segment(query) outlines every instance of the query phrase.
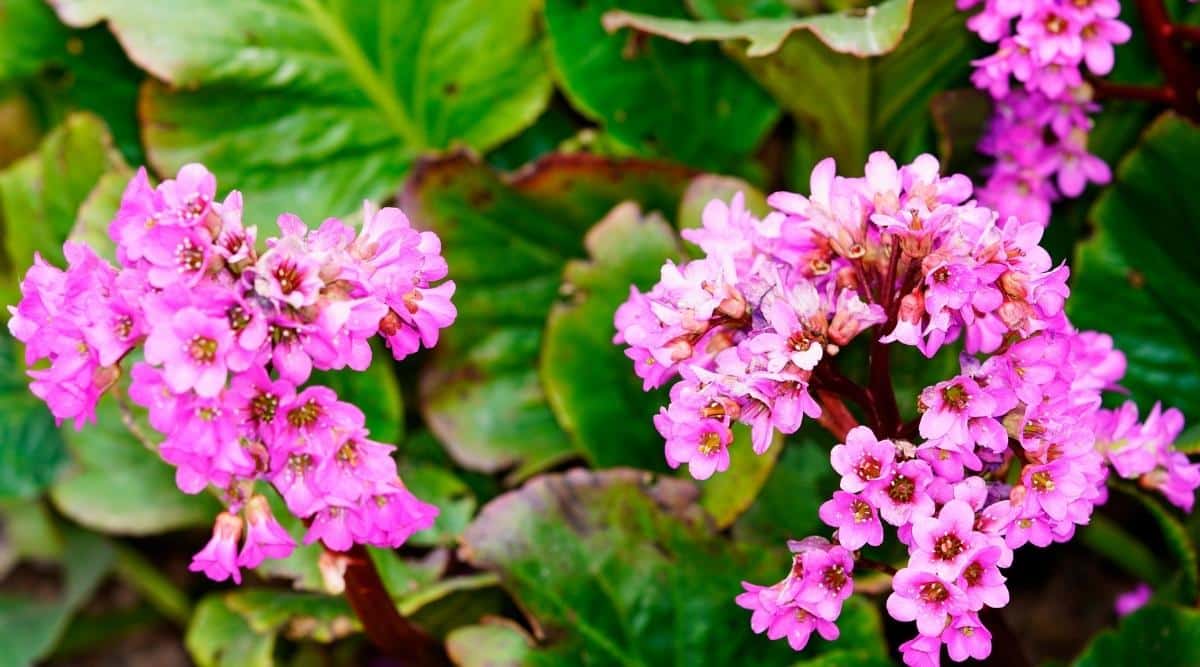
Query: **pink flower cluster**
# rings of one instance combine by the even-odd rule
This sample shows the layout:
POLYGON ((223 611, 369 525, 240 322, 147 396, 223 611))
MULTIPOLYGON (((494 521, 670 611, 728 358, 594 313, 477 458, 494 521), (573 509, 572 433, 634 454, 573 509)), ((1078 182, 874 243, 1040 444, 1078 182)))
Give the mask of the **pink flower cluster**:
POLYGON ((1109 470, 1160 491, 1173 503, 1190 510, 1200 479, 1200 466, 1170 447, 1183 425, 1179 411, 1155 409, 1139 424, 1136 405, 1103 410, 1100 396, 1125 374, 1125 360, 1107 335, 1075 330, 1064 313, 1068 269, 1054 264, 1040 243, 1043 225, 1005 216, 970 199, 972 185, 962 176, 942 177, 936 159, 926 155, 900 168, 885 153, 874 153, 862 178, 840 178, 831 159, 816 166, 809 196, 777 192, 767 200, 773 209, 761 220, 745 210, 741 198, 708 204, 701 229, 683 232, 704 250, 704 258, 663 268, 661 281, 646 294, 634 290, 615 316, 618 334, 647 389, 677 379, 655 424, 666 440, 666 460, 674 467, 686 462, 698 480, 730 466, 731 422, 749 423, 755 452, 763 452, 776 432, 793 433, 806 415, 844 436, 829 456, 841 486, 819 509, 819 518, 833 529, 832 542, 818 536, 791 544, 794 566, 785 579, 770 587, 747 584, 737 603, 752 611, 752 628, 802 649, 813 631, 828 639, 866 548, 881 546, 889 531, 908 549, 908 563, 895 574, 887 608, 895 619, 916 622, 918 636, 901 648, 907 665, 938 665, 944 648, 953 661, 988 656, 991 638, 978 614, 1009 602, 1003 573, 1018 547, 1067 541, 1106 499, 1109 470), (893 393, 886 358, 896 342, 931 356, 949 344, 962 344, 959 373, 920 392, 916 417, 904 423, 880 407, 893 393), (872 367, 870 387, 861 387, 837 370, 840 352, 859 334, 866 333, 872 367), (857 404, 870 425, 858 425, 842 398, 857 404))
POLYGON ((998 44, 994 55, 975 61, 974 84, 992 96, 997 107, 978 150, 997 159, 978 195, 979 201, 1005 216, 1012 215, 1045 225, 1050 219, 1050 203, 1061 196, 1077 197, 1090 182, 1104 184, 1112 177, 1105 161, 1087 152, 1087 138, 1093 124, 1089 116, 1099 110, 1090 85, 1085 81, 1084 69, 1096 78, 1109 74, 1114 65, 1114 46, 1130 40, 1131 29, 1117 18, 1121 10, 1118 0, 958 0, 959 9, 967 10, 983 2, 982 10, 966 24, 986 42, 998 44))
POLYGON ((150 424, 164 436, 158 452, 176 468, 176 482, 182 491, 195 494, 210 486, 222 490, 230 511, 217 517, 212 540, 191 565, 217 580, 240 579, 239 567, 255 567, 265 558, 286 557, 295 545, 273 516, 263 496, 254 494, 256 479, 272 484, 293 514, 309 521, 306 544, 320 540, 330 549, 345 550, 355 543, 397 547, 413 532, 430 526, 438 510, 414 498, 398 477, 390 446, 370 440, 363 413, 325 386, 303 386, 314 369, 366 369, 372 359, 371 336, 380 335, 397 360, 437 342, 439 330, 455 320, 452 280, 433 285, 448 274, 436 234, 414 230, 400 210, 367 208, 359 231, 332 217, 313 230, 293 215, 279 216, 280 237, 266 240, 266 252, 258 253, 255 228, 242 224, 242 196, 236 191, 217 202, 215 177, 200 165, 187 165, 173 178, 152 188, 143 169, 128 185, 110 229, 120 267, 115 268, 84 244, 68 242, 64 249, 69 266, 64 272, 37 258, 22 284, 22 301, 12 311, 9 329, 26 347, 27 364, 48 360, 48 367, 31 370, 33 392, 46 401, 57 420, 74 419, 77 428, 93 418, 97 401, 119 379, 121 362, 140 344, 144 360, 132 364, 129 397, 148 410, 150 424))

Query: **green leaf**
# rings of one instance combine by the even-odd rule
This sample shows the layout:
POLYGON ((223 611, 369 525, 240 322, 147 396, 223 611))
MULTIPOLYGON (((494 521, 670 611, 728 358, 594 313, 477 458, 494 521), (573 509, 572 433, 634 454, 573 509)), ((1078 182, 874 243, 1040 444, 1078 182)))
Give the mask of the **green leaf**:
POLYGON ((782 435, 776 433, 769 449, 761 455, 753 453, 749 428, 741 424, 734 424, 734 440, 730 447, 731 462, 728 470, 717 474, 702 483, 701 505, 712 517, 717 526, 722 529, 728 527, 752 505, 768 480, 784 447, 782 435))
POLYGON ((625 27, 665 37, 684 44, 699 41, 733 41, 746 43, 745 56, 760 57, 776 53, 793 32, 809 31, 826 46, 834 51, 862 57, 886 53, 895 48, 909 25, 913 0, 886 0, 876 6, 842 12, 801 17, 786 17, 766 19, 752 19, 734 22, 717 20, 693 21, 620 11, 610 11, 603 16, 603 24, 610 32, 625 27))
POLYGON ((380 200, 394 192, 418 153, 460 141, 482 151, 497 145, 532 123, 545 107, 552 88, 542 53, 534 0, 448 0, 441 2, 398 3, 381 0, 348 3, 319 0, 185 2, 180 0, 147 3, 136 0, 60 0, 56 5, 62 20, 77 27, 107 20, 131 59, 162 82, 147 82, 142 91, 143 136, 150 161, 161 174, 173 173, 183 164, 198 160, 211 168, 225 186, 243 190, 249 202, 248 221, 270 229, 275 213, 290 210, 309 220, 350 213, 365 199, 380 200))
POLYGON ((200 667, 270 667, 274 665, 273 655, 276 638, 276 634, 260 634, 251 629, 244 618, 229 607, 222 594, 210 594, 199 603, 187 631, 184 642, 190 655, 200 667))
POLYGON ((566 298, 553 306, 547 320, 540 363, 542 380, 551 406, 559 422, 588 461, 598 467, 624 465, 665 470, 662 455, 662 440, 651 420, 667 399, 662 391, 646 393, 621 347, 612 343, 614 312, 628 297, 631 284, 644 291, 657 282, 662 264, 669 259, 679 260, 680 252, 675 230, 658 214, 643 216, 635 203, 626 203, 618 206, 586 234, 584 242, 591 260, 573 260, 566 265, 561 291, 566 298))
POLYGON ((547 0, 545 10, 554 67, 561 87, 572 104, 584 114, 602 123, 609 134, 645 154, 667 156, 702 168, 738 169, 779 117, 777 104, 734 64, 722 57, 717 47, 710 45, 684 46, 663 40, 606 34, 601 20, 608 10, 622 8, 659 15, 684 16, 680 3, 669 0, 547 0))
POLYGON ((6 331, 0 332, 0 444, 0 501, 34 497, 47 487, 60 471, 67 459, 65 446, 52 416, 43 401, 30 394, 21 347, 6 331))
POLYGON ((408 489, 419 498, 438 507, 440 512, 433 526, 429 529, 415 533, 409 539, 407 543, 416 546, 451 546, 457 543, 458 537, 474 515, 477 505, 475 496, 470 487, 451 471, 441 467, 429 465, 401 466, 400 475, 408 489))
POLYGON ((18 277, 33 261, 34 252, 39 252, 47 261, 61 266, 65 263, 61 247, 75 225, 80 208, 106 172, 127 169, 112 143, 111 137, 102 120, 92 114, 81 113, 68 116, 63 124, 48 135, 36 152, 11 165, 0 174, 0 241, 3 245, 0 259, 0 295, 6 303, 15 303, 18 297, 15 287, 18 277))
MULTIPOLYGON (((733 604, 742 580, 760 581, 777 580, 786 569, 786 548, 765 558, 762 549, 742 550, 712 532, 701 509, 695 505, 697 487, 686 481, 670 478, 653 479, 648 473, 624 468, 594 472, 578 469, 539 477, 488 504, 464 535, 460 556, 477 567, 494 570, 528 616, 536 636, 547 645, 575 658, 572 664, 639 665, 684 664, 781 664, 795 656, 787 646, 752 635, 745 611, 733 604)), ((862 645, 880 641, 847 631, 848 641, 862 645)))
POLYGON ((798 539, 829 531, 818 518, 818 508, 838 487, 838 476, 830 465, 828 435, 816 436, 813 426, 806 426, 799 434, 788 439, 783 445, 779 460, 755 501, 734 525, 733 533, 736 540, 763 544, 769 548, 784 544, 787 539, 798 539))
POLYGON ((244 589, 226 595, 224 601, 229 608, 241 615, 252 630, 260 635, 281 634, 291 639, 309 639, 325 643, 330 642, 359 630, 360 626, 345 597, 324 595, 315 593, 244 589))
POLYGON ((373 349, 373 363, 363 372, 348 369, 337 371, 314 371, 308 385, 324 385, 334 390, 341 400, 354 404, 364 412, 367 426, 374 440, 390 444, 402 443, 404 435, 404 413, 403 400, 397 379, 394 373, 391 354, 381 346, 375 345, 373 349))
POLYGON ((1074 663, 1074 667, 1114 667, 1132 665, 1152 665, 1156 667, 1191 667, 1200 663, 1200 611, 1159 604, 1150 604, 1123 619, 1118 630, 1109 630, 1097 636, 1074 663))
POLYGON ((463 152, 420 164, 407 184, 401 202, 416 226, 438 232, 455 282, 458 320, 443 336, 421 379, 421 409, 430 427, 457 462, 470 469, 492 472, 516 466, 517 479, 574 455, 575 449, 551 411, 536 368, 545 320, 556 298, 567 259, 585 257, 584 232, 619 202, 628 199, 642 203, 646 210, 672 210, 690 174, 686 169, 638 160, 613 160, 581 154, 548 156, 512 177, 503 177, 463 152))
POLYGON ((176 487, 173 469, 134 437, 124 425, 115 399, 108 395, 100 401, 97 411, 97 423, 89 425, 82 432, 64 428, 63 435, 75 461, 75 469, 55 483, 50 490, 51 498, 58 510, 73 520, 94 530, 123 535, 150 535, 186 527, 209 524, 221 508, 213 496, 206 494, 186 495, 176 487))
POLYGON ((451 632, 446 639, 446 649, 452 662, 459 667, 523 667, 535 662, 533 641, 520 626, 506 619, 484 619, 490 621, 479 625, 463 626, 451 632))
POLYGON ((1200 303, 1200 269, 1190 256, 1190 244, 1180 241, 1200 234, 1200 205, 1188 176, 1200 148, 1200 132, 1187 121, 1167 113, 1151 125, 1140 144, 1117 167, 1115 181, 1098 200, 1090 215, 1096 227, 1093 237, 1079 246, 1073 269, 1072 295, 1068 303, 1071 318, 1078 327, 1099 329, 1111 334, 1117 347, 1125 353, 1129 368, 1121 382, 1144 409, 1157 400, 1180 408, 1190 418, 1200 417, 1200 316, 1191 304, 1200 303))
POLYGON ((54 647, 73 615, 92 595, 108 572, 113 562, 113 556, 110 546, 102 537, 76 529, 69 529, 67 533, 62 555, 63 580, 61 590, 50 599, 34 598, 5 594, 0 596, 0 664, 14 667, 32 664, 47 655, 54 647))

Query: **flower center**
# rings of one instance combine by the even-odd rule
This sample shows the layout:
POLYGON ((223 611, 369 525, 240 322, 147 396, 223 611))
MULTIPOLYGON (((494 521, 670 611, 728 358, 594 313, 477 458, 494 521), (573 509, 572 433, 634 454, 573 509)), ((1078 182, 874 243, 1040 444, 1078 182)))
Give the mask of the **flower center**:
POLYGON ((250 413, 253 420, 260 423, 271 422, 275 417, 278 404, 278 397, 269 393, 261 393, 250 400, 250 413))
POLYGON ((900 504, 906 504, 912 501, 915 491, 915 484, 912 479, 901 475, 896 475, 889 484, 888 493, 889 498, 894 502, 900 504))
POLYGON ((969 586, 974 586, 978 584, 983 574, 983 567, 977 562, 973 562, 965 568, 962 576, 969 586))
POLYGON ((127 316, 118 316, 113 323, 113 332, 119 340, 125 340, 129 338, 132 333, 133 327, 133 321, 131 317, 127 316))
POLYGON ((867 455, 860 460, 856 468, 857 475, 864 481, 871 481, 879 478, 882 471, 882 463, 872 456, 867 455))
POLYGON ((698 445, 698 451, 703 455, 710 456, 717 452, 721 447, 720 436, 715 432, 709 431, 703 435, 698 445))
POLYGON ((953 384, 943 389, 943 402, 954 410, 959 411, 963 410, 967 405, 969 400, 969 396, 964 388, 959 384, 953 384))
POLYGON ((956 535, 952 533, 947 533, 936 540, 934 544, 934 554, 938 559, 946 561, 951 561, 964 551, 965 546, 961 539, 956 535))
POLYGON ((196 334, 192 337, 187 345, 187 352, 194 361, 200 364, 207 364, 211 363, 215 360, 218 346, 216 339, 196 334))
POLYGON ((862 523, 868 521, 871 516, 871 508, 869 504, 860 499, 854 499, 851 504, 851 508, 855 522, 858 523, 862 523))
POLYGON ((233 304, 227 311, 227 318, 232 330, 236 331, 240 331, 244 329, 249 325, 251 318, 244 308, 239 304, 233 304))
POLYGON ((357 450, 357 443, 352 440, 347 440, 338 450, 336 456, 337 460, 342 464, 351 467, 357 467, 359 460, 359 456, 357 450))
POLYGON ((289 294, 298 289, 303 280, 303 273, 293 260, 289 259, 284 259, 274 268, 273 275, 279 285, 280 289, 283 294, 289 294))
POLYGON ((949 592, 941 582, 933 581, 921 585, 918 590, 919 595, 925 602, 934 604, 941 603, 947 600, 949 596, 949 592))
POLYGON ((294 428, 304 428, 312 425, 323 415, 323 409, 315 400, 309 400, 303 405, 289 411, 287 415, 287 422, 294 428))
POLYGON ((1031 484, 1036 491, 1043 493, 1055 490, 1055 484, 1050 473, 1046 471, 1037 471, 1031 475, 1031 484))
POLYGON ((1061 33, 1066 29, 1067 25, 1066 21, 1057 15, 1052 14, 1045 20, 1045 29, 1051 34, 1056 35, 1061 33))
POLYGON ((822 585, 827 589, 834 592, 840 591, 844 587, 847 582, 847 577, 842 565, 834 565, 824 570, 822 577, 822 585))
POLYGON ((287 465, 290 471, 299 476, 303 476, 312 465, 312 459, 310 455, 306 453, 288 455, 287 465))
POLYGON ((799 331, 789 336, 788 343, 792 350, 798 352, 802 352, 806 351, 812 346, 814 341, 804 331, 799 331))
POLYGON ((932 277, 935 282, 943 284, 949 282, 950 274, 949 269, 943 266, 938 268, 932 273, 932 277))
POLYGON ((175 252, 175 256, 179 272, 195 272, 202 269, 204 261, 204 252, 188 238, 184 238, 176 247, 175 252))
POLYGON ((273 325, 269 326, 269 335, 273 344, 289 344, 295 341, 297 337, 295 330, 273 325))

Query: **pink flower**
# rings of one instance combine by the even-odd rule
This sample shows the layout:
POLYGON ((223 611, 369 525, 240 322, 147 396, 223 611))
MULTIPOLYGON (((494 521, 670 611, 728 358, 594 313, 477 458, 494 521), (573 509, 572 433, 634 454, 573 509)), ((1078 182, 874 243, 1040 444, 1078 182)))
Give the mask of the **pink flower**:
POLYGON ((965 661, 968 657, 977 660, 985 660, 991 653, 991 634, 981 622, 976 614, 972 612, 963 614, 954 618, 942 634, 941 639, 945 643, 951 660, 958 662, 965 661))
POLYGON ((936 517, 914 517, 913 522, 913 538, 910 567, 927 570, 948 581, 953 581, 961 574, 973 549, 981 543, 981 536, 973 530, 976 514, 966 502, 955 499, 946 503, 936 517))
POLYGON ((918 636, 904 643, 899 647, 904 664, 909 667, 939 667, 942 644, 940 636, 927 636, 921 633, 918 636))
POLYGON ((225 385, 228 370, 225 357, 233 343, 232 334, 226 322, 206 315, 197 308, 189 307, 175 313, 170 322, 153 328, 145 344, 145 355, 148 362, 163 366, 164 378, 171 390, 177 393, 193 390, 201 396, 212 397, 217 395, 225 385))
POLYGON ((245 509, 247 528, 245 542, 237 560, 239 567, 255 568, 265 559, 280 559, 288 557, 295 547, 295 542, 276 520, 271 511, 266 498, 256 494, 247 501, 245 509))
POLYGON ((838 542, 847 549, 857 550, 866 545, 877 546, 883 542, 883 530, 875 508, 862 496, 840 491, 835 491, 832 498, 821 505, 819 509, 819 517, 826 524, 838 530, 838 542))
POLYGON ((870 428, 863 426, 858 426, 848 431, 845 444, 836 445, 831 452, 831 460, 833 467, 842 477, 840 487, 845 491, 853 493, 861 492, 871 483, 891 476, 893 460, 895 456, 895 445, 889 440, 877 440, 870 428))
POLYGON ((876 505, 883 520, 894 526, 900 526, 910 523, 915 517, 932 515, 934 511, 934 501, 926 490, 933 475, 931 468, 926 462, 919 460, 908 460, 895 465, 892 474, 871 485, 868 491, 869 498, 876 505))
POLYGON ((919 632, 924 636, 937 637, 942 634, 951 618, 962 614, 966 611, 967 599, 965 593, 954 584, 940 578, 935 574, 910 567, 902 569, 893 577, 893 592, 889 596, 886 604, 888 612, 894 619, 902 621, 916 621, 919 632))
POLYGON ((990 417, 996 412, 997 403, 991 393, 984 391, 972 378, 960 376, 925 389, 920 396, 920 406, 923 411, 920 422, 920 432, 923 437, 931 439, 944 437, 954 444, 971 441, 968 425, 971 418, 990 417))
POLYGON ((214 526, 212 539, 200 552, 195 555, 189 567, 190 571, 203 573, 215 581, 223 581, 232 576, 235 583, 241 584, 241 577, 237 562, 237 543, 241 535, 243 522, 241 518, 223 511, 217 516, 214 526))
POLYGON ((666 439, 665 454, 668 463, 673 469, 684 463, 688 464, 689 473, 697 480, 706 480, 715 472, 722 472, 729 468, 730 460, 728 447, 732 440, 732 432, 723 422, 713 419, 696 419, 683 422, 674 421, 668 415, 668 411, 664 409, 655 418, 655 426, 666 439))
MULTIPOLYGON (((269 249, 258 260, 255 270, 255 290, 261 296, 295 308, 301 308, 315 303, 325 283, 319 275, 320 259, 307 248, 302 237, 287 235, 279 239, 268 241, 269 249)), ((303 226, 297 217, 296 222, 303 226)))

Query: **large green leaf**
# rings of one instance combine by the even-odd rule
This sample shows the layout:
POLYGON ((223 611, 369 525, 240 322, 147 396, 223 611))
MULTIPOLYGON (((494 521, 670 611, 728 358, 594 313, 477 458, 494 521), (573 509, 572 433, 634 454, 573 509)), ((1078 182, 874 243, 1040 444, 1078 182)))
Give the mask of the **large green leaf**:
POLYGON ((1151 603, 1122 620, 1119 630, 1109 630, 1097 636, 1078 659, 1073 663, 1074 667, 1113 667, 1133 665, 1151 665, 1155 667, 1191 667, 1200 663, 1200 612, 1193 609, 1151 603))
POLYGON ((605 28, 611 31, 626 27, 661 36, 683 43, 698 41, 732 41, 746 44, 745 54, 751 58, 774 54, 794 32, 809 31, 826 46, 834 51, 863 57, 884 54, 895 48, 908 27, 911 17, 913 0, 886 0, 878 5, 857 10, 801 17, 758 18, 739 21, 708 20, 694 21, 622 11, 610 11, 602 17, 605 28))
POLYGON ((273 654, 276 638, 275 633, 263 634, 255 632, 242 616, 229 607, 222 594, 210 594, 199 603, 188 627, 184 642, 190 655, 200 667, 270 667, 274 666, 273 654))
POLYGON ((1193 305, 1200 302, 1200 266, 1193 260, 1190 240, 1200 233, 1200 201, 1195 197, 1192 177, 1196 155, 1200 153, 1200 129, 1171 113, 1159 118, 1147 131, 1140 145, 1117 167, 1115 181, 1098 200, 1090 216, 1096 227, 1093 237, 1079 246, 1073 272, 1069 312, 1076 326, 1108 332, 1128 359, 1128 369, 1122 384, 1144 408, 1159 400, 1182 409, 1190 418, 1200 417, 1200 317, 1193 305))
POLYGON ((636 203, 625 203, 616 208, 586 234, 585 243, 591 260, 573 260, 566 265, 562 290, 564 299, 552 307, 547 320, 540 363, 542 381, 557 419, 589 462, 600 467, 619 465, 663 469, 662 440, 652 424, 652 417, 666 401, 665 392, 646 393, 621 348, 612 342, 614 312, 628 297, 631 284, 644 291, 658 280, 660 269, 666 259, 678 259, 681 254, 675 230, 658 214, 643 217, 636 203))
MULTIPOLYGON (((465 533, 460 555, 475 566, 495 570, 529 617, 537 639, 573 658, 566 664, 645 665, 680 664, 782 664, 796 656, 785 644, 752 635, 747 613, 732 602, 742 579, 764 582, 778 579, 786 570, 786 548, 777 556, 760 548, 745 550, 713 533, 696 501, 696 486, 686 481, 664 477, 656 482, 648 472, 614 468, 596 473, 578 469, 566 473, 541 476, 488 504, 465 533)), ((874 652, 883 650, 877 613, 858 601, 848 606, 843 617, 843 639, 827 648, 856 646, 874 652)))
POLYGON ((127 535, 143 535, 160 533, 184 527, 209 524, 220 509, 219 503, 210 494, 186 495, 176 487, 173 469, 134 437, 125 426, 114 398, 110 394, 101 400, 97 410, 97 422, 80 431, 64 429, 63 434, 75 461, 75 469, 55 483, 50 490, 53 503, 63 514, 83 525, 103 532, 127 535))
POLYGON ((21 667, 32 664, 50 653, 73 615, 92 595, 112 566, 113 554, 110 545, 102 537, 73 528, 67 531, 61 552, 62 582, 60 590, 52 596, 34 598, 8 594, 0 595, 0 665, 7 667, 21 667))
POLYGON ((148 3, 137 0, 57 0, 58 13, 69 25, 90 25, 106 19, 132 60, 162 81, 149 83, 142 90, 143 136, 150 160, 161 173, 172 173, 187 161, 206 162, 226 187, 242 189, 247 195, 249 221, 269 225, 279 211, 292 211, 311 220, 352 212, 364 199, 380 200, 394 191, 419 152, 460 141, 480 150, 492 148, 533 122, 545 106, 552 88, 542 53, 533 0, 447 0, 440 2, 289 0, 228 0, 200 3, 172 0, 148 3))
POLYGON ((141 150, 138 144, 135 110, 138 82, 143 76, 128 60, 111 35, 102 29, 72 30, 62 25, 44 0, 0 0, 0 89, 12 87, 23 91, 24 98, 30 100, 39 124, 43 127, 55 126, 71 111, 86 110, 102 115, 111 127, 122 152, 131 160, 141 160, 141 150))
POLYGON ((778 118, 778 106, 754 82, 710 45, 688 47, 657 39, 630 39, 628 35, 607 35, 601 22, 605 12, 615 9, 628 9, 658 15, 684 16, 680 3, 672 0, 547 0, 545 11, 556 75, 569 100, 583 113, 603 123, 608 134, 646 154, 663 155, 705 168, 738 169, 778 118))
MULTIPOLYGON (((869 10, 857 10, 846 16, 825 17, 858 39, 827 39, 846 53, 835 51, 812 30, 793 31, 770 55, 751 56, 742 45, 751 29, 764 24, 760 21, 743 27, 743 35, 708 35, 713 38, 727 38, 726 49, 795 117, 799 125, 798 147, 794 168, 797 185, 807 184, 809 168, 825 156, 837 157, 842 174, 860 170, 870 150, 885 149, 901 160, 933 147, 929 102, 934 94, 955 83, 966 82, 972 56, 981 43, 965 27, 966 13, 957 11, 952 0, 891 0, 869 10), (874 44, 868 43, 868 35, 886 35, 874 44), (855 55, 854 50, 870 56, 855 55)), ((729 8, 708 0, 693 0, 690 4, 703 21, 723 21, 729 8)), ((782 19, 777 25, 784 26, 795 19, 782 19)), ((769 49, 759 48, 754 53, 766 53, 769 49)))
POLYGON ((575 454, 575 449, 549 408, 536 366, 545 319, 556 298, 567 259, 585 257, 583 234, 619 201, 636 200, 647 210, 672 210, 690 174, 685 169, 637 160, 612 160, 586 155, 550 155, 512 177, 502 176, 463 152, 421 164, 409 180, 401 202, 418 227, 435 230, 442 238, 443 250, 458 288, 454 299, 459 312, 455 325, 446 331, 421 379, 421 408, 431 428, 458 462, 473 470, 494 471, 517 465, 518 478, 575 454))

